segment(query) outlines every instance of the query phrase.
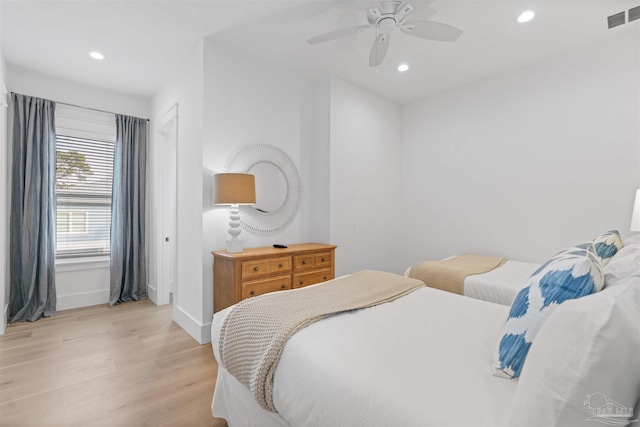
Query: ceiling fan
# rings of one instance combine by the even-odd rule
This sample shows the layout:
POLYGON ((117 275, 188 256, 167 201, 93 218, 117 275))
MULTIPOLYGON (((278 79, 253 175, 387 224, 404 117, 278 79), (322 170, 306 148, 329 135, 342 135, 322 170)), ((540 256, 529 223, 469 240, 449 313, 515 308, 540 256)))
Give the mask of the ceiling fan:
POLYGON ((433 21, 419 20, 409 20, 408 16, 415 10, 412 5, 399 1, 381 1, 379 7, 374 7, 367 10, 367 25, 359 25, 335 30, 312 38, 306 41, 310 44, 316 44, 331 41, 376 28, 376 35, 369 54, 369 66, 374 67, 381 64, 388 50, 391 34, 397 27, 404 33, 429 40, 448 42, 454 42, 459 38, 463 31, 453 26, 433 21))

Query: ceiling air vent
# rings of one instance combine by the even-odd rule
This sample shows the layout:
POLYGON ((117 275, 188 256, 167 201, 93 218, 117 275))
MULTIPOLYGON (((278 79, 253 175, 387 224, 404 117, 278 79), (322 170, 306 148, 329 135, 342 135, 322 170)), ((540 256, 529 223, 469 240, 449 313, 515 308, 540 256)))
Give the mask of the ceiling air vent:
POLYGON ((612 15, 607 17, 607 28, 610 29, 629 23, 633 21, 640 20, 640 6, 636 6, 629 9, 612 15))
POLYGON ((607 24, 609 29, 611 29, 624 24, 626 23, 625 19, 626 17, 626 13, 627 12, 624 11, 617 13, 608 17, 607 18, 607 24))

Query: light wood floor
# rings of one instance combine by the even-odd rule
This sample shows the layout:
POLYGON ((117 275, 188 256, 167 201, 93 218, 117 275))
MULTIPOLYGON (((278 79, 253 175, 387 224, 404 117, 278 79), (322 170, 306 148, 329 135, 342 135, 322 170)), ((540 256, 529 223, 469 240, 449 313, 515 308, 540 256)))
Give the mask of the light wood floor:
POLYGON ((210 344, 201 346, 173 321, 171 306, 157 306, 147 301, 125 303, 110 309, 107 305, 63 311, 51 318, 7 326, 6 334, 0 337, 0 426, 7 426, 181 426, 226 426, 225 420, 212 418, 210 407, 218 368, 210 344))

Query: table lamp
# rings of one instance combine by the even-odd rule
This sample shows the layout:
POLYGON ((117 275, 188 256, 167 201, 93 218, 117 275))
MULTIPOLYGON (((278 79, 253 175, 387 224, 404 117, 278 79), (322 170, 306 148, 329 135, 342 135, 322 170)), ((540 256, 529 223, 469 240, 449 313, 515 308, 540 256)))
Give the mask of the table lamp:
POLYGON ((640 188, 636 192, 634 205, 632 213, 632 218, 630 228, 631 231, 640 231, 640 188))
POLYGON ((229 210, 230 213, 229 232, 231 239, 226 241, 226 248, 227 252, 243 252, 243 247, 242 242, 238 237, 241 232, 240 225, 240 212, 239 205, 252 205, 256 203, 255 182, 255 175, 239 173, 223 173, 214 175, 214 192, 213 199, 215 205, 230 205, 229 210))

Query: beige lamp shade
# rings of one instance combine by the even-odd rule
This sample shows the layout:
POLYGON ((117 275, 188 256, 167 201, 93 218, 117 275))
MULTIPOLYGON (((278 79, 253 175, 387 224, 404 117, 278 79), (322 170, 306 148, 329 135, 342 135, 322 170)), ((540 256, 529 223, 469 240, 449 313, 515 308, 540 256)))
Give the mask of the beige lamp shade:
POLYGON ((214 175, 214 204, 222 205, 243 204, 256 204, 255 181, 255 175, 238 173, 223 173, 214 175))

